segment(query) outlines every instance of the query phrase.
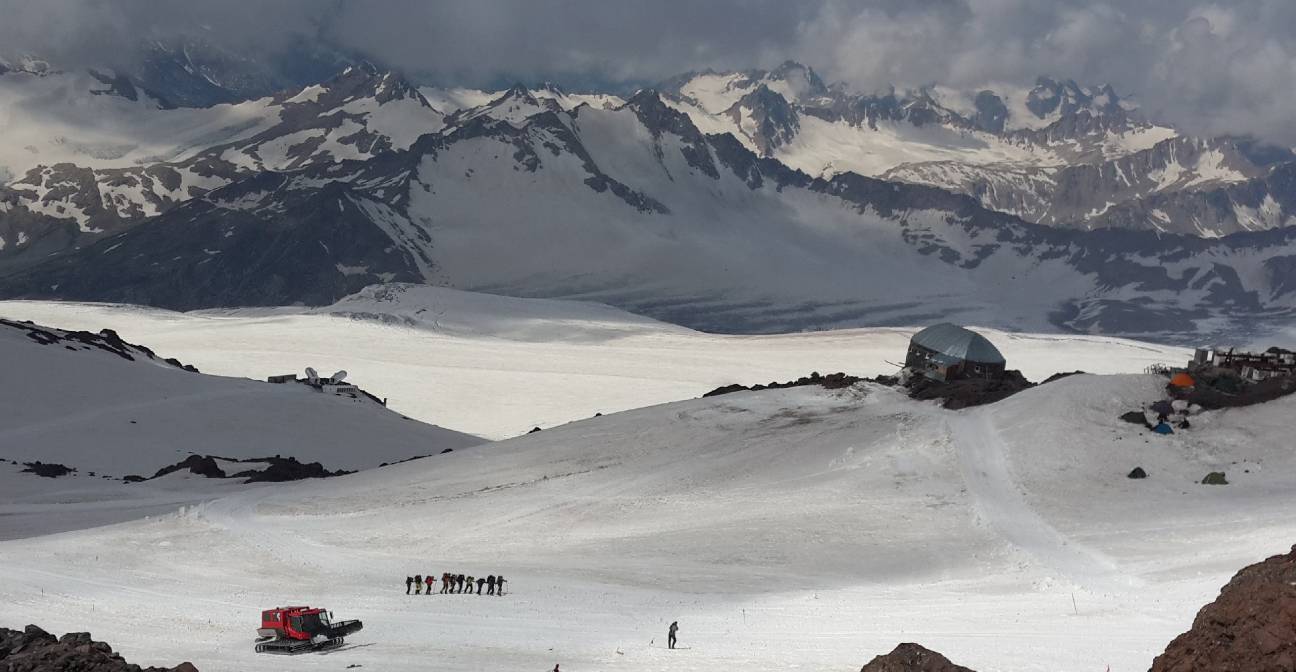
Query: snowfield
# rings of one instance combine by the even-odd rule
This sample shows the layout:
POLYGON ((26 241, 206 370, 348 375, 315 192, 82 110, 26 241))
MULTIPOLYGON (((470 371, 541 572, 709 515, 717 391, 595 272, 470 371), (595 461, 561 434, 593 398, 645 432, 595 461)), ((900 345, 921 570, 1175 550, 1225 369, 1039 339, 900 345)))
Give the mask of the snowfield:
MULTIPOLYGON (((8 384, 0 386, 0 540, 130 520, 249 487, 241 479, 213 480, 179 473, 143 483, 125 484, 119 480, 128 474, 147 477, 194 454, 244 459, 281 455, 305 462, 320 461, 327 470, 351 470, 483 444, 483 439, 408 419, 371 401, 320 393, 302 384, 273 385, 252 380, 196 374, 135 353, 133 361, 101 349, 68 342, 41 344, 28 337, 25 331, 0 324, 0 367, 8 384), (51 480, 20 472, 22 462, 62 463, 78 472, 51 480)), ((220 465, 229 474, 261 468, 264 464, 232 463, 220 465)))
MULTIPOLYGON (((374 286, 325 309, 292 307, 179 313, 131 306, 15 301, 0 301, 0 316, 84 330, 115 329, 125 338, 218 375, 258 378, 315 367, 326 375, 339 368, 350 372, 350 380, 389 401, 389 408, 410 417, 494 440, 517 436, 537 426, 546 428, 595 415, 695 397, 722 385, 786 381, 817 371, 870 376, 897 371, 914 329, 871 328, 766 336, 725 336, 696 332, 593 303, 510 298, 423 286, 374 286)), ((1152 363, 1182 363, 1192 356, 1186 349, 1098 336, 1029 335, 984 330, 1017 369, 1036 382, 1060 371, 1084 370, 1093 373, 1139 373, 1152 363)))
POLYGON ((1288 547, 1296 533, 1291 511, 1296 460, 1285 439, 1295 400, 1200 416, 1193 430, 1161 438, 1115 418, 1158 392, 1155 376, 1070 376, 992 406, 952 413, 868 383, 842 391, 796 388, 685 401, 595 418, 477 449, 333 479, 243 493, 152 520, 0 544, 0 597, 11 620, 62 630, 90 629, 134 661, 147 664, 190 659, 202 670, 282 670, 285 660, 251 652, 259 608, 289 603, 324 604, 342 618, 362 618, 366 628, 335 653, 293 658, 293 669, 466 670, 524 669, 613 670, 853 669, 901 641, 918 641, 977 671, 1143 670, 1237 568, 1288 547), (509 577, 508 596, 404 596, 402 576, 451 570, 509 577), (667 623, 679 619, 682 651, 662 648, 667 623), (1199 486, 1201 475, 1226 469, 1230 486, 1199 486), (1124 478, 1134 465, 1149 470, 1145 481, 1124 478))
MULTIPOLYGON (((26 302, 0 302, 0 315, 74 328, 108 328, 213 374, 258 376, 305 367, 342 368, 400 412, 491 437, 509 437, 543 423, 542 432, 327 480, 247 486, 175 474, 131 487, 76 474, 48 483, 1 462, 0 602, 12 623, 37 623, 53 631, 89 630, 141 665, 191 660, 204 672, 298 669, 463 670, 533 669, 727 672, 734 669, 851 670, 902 641, 918 641, 982 672, 1142 671, 1238 568, 1289 547, 1296 534, 1296 457, 1286 441, 1296 398, 1195 417, 1193 429, 1162 438, 1116 417, 1158 397, 1162 379, 1137 373, 1150 363, 1184 361, 1187 351, 1117 339, 985 332, 1032 379, 1075 368, 1115 375, 1069 376, 987 407, 951 412, 871 383, 836 391, 807 387, 694 398, 721 383, 787 380, 813 371, 892 372, 912 330, 877 329, 751 337, 707 335, 589 303, 519 299, 400 285, 371 287, 330 307, 228 310, 185 314, 123 306, 26 302), (289 603, 319 605, 366 624, 341 650, 286 660, 252 652, 260 609, 289 603), (405 596, 402 577, 447 571, 508 577, 508 596, 405 596), (679 619, 681 651, 664 649, 666 625, 679 619), (1210 471, 1226 471, 1230 486, 1199 485, 1210 471), (1143 481, 1125 478, 1138 465, 1151 475, 1143 481)), ((371 467, 390 448, 434 431, 372 406, 377 415, 353 416, 362 407, 301 388, 194 374, 100 352, 69 352, 20 338, 0 342, 6 370, 23 369, 25 386, 8 386, 2 448, 108 468, 160 449, 122 439, 122 431, 173 432, 166 456, 251 436, 312 447, 327 462, 358 454, 371 467), (278 426, 271 418, 291 412, 301 419, 278 426)), ((244 446, 233 456, 265 454, 268 443, 244 446)))

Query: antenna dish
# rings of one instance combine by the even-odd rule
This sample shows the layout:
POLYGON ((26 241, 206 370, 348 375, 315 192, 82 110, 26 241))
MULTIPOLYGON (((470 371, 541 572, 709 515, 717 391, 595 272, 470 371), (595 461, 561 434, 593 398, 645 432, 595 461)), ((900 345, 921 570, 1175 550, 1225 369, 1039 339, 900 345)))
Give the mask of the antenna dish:
POLYGON ((335 383, 340 383, 345 379, 348 374, 346 370, 339 370, 331 376, 331 380, 335 383))
POLYGON ((317 372, 314 368, 310 367, 306 367, 305 372, 307 377, 312 383, 317 381, 319 377, 317 372))

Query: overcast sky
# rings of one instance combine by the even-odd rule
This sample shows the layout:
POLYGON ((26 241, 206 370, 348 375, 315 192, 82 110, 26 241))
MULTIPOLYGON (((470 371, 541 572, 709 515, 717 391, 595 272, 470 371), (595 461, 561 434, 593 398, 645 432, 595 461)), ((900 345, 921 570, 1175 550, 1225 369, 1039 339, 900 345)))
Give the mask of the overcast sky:
POLYGON ((254 0, 0 0, 0 45, 45 54, 65 62, 105 62, 121 57, 137 39, 199 29, 214 41, 250 54, 281 48, 293 34, 315 35, 406 71, 447 84, 478 85, 508 80, 578 83, 594 81, 654 81, 689 69, 768 67, 789 58, 808 64, 830 81, 841 80, 860 90, 939 83, 959 87, 976 87, 997 82, 1028 84, 1041 74, 1089 83, 1111 82, 1121 94, 1134 94, 1149 112, 1198 132, 1250 133, 1296 145, 1296 0, 1131 0, 1123 3, 1074 0, 783 0, 451 0, 254 0))

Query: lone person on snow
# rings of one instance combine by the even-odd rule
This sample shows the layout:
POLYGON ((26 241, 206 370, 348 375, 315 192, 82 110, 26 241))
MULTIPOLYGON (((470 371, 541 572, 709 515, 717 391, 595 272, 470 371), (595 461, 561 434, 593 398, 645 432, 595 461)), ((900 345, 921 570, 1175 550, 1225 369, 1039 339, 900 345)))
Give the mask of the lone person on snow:
POLYGON ((406 593, 407 595, 411 594, 411 591, 413 583, 413 578, 407 575, 406 582, 406 593))
POLYGON ((670 624, 668 632, 668 649, 675 649, 677 636, 676 634, 679 626, 677 621, 670 624))

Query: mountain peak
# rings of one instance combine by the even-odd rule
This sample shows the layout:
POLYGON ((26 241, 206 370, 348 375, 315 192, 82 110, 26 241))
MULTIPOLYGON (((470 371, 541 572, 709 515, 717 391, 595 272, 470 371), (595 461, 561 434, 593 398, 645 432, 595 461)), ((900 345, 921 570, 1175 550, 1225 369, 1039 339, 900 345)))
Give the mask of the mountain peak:
POLYGON ((643 124, 656 136, 667 130, 688 140, 700 140, 702 135, 688 115, 667 105, 658 91, 652 88, 641 89, 631 96, 621 108, 633 111, 643 124))

